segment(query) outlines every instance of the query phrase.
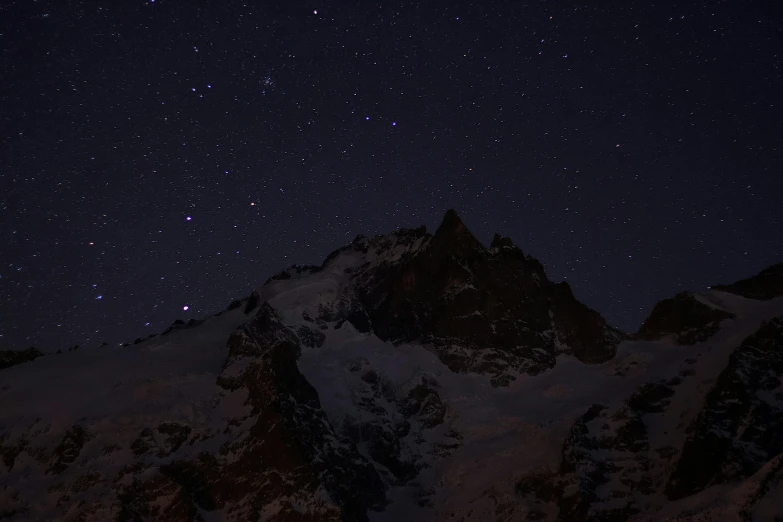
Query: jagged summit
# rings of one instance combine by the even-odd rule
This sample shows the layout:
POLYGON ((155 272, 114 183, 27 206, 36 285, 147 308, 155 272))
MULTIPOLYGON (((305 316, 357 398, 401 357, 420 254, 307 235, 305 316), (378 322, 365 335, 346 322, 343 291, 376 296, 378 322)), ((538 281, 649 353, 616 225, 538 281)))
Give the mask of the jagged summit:
POLYGON ((639 333, 628 341, 598 314, 577 300, 568 284, 549 281, 541 264, 498 233, 486 249, 452 210, 433 235, 421 227, 368 238, 361 236, 329 255, 321 265, 292 266, 272 277, 248 297, 203 320, 178 321, 164 333, 124 347, 87 348, 33 360, 0 370, 0 518, 11 520, 212 520, 325 521, 452 520, 464 522, 739 519, 765 520, 783 517, 783 465, 780 432, 783 427, 783 297, 768 297, 778 270, 729 287, 751 299, 718 290, 704 294, 683 293, 658 304, 639 333))
POLYGON ((483 249, 481 243, 473 235, 454 210, 448 210, 445 215, 432 240, 432 251, 436 252, 440 255, 452 255, 469 256, 474 250, 483 249))
POLYGON ((508 237, 504 236, 499 233, 495 233, 492 240, 491 245, 490 243, 490 248, 516 248, 512 240, 508 237))
MULTIPOLYGON (((307 313, 326 321, 350 322, 358 331, 376 334, 380 339, 396 344, 413 342, 430 345, 452 371, 488 374, 494 386, 507 385, 519 374, 535 374, 553 367, 559 354, 570 354, 584 362, 595 363, 610 359, 623 335, 610 327, 600 315, 577 301, 567 284, 556 285, 548 280, 540 263, 515 248, 505 248, 512 243, 505 238, 494 241, 495 246, 487 250, 473 235, 454 210, 449 210, 433 237, 423 229, 403 230, 370 239, 359 237, 352 244, 331 253, 319 271, 295 270, 297 278, 332 279, 331 271, 341 266, 340 282, 330 282, 334 295, 318 301, 307 313)), ((275 278, 284 279, 294 277, 290 269, 275 278)), ((265 292, 272 297, 277 290, 270 288, 265 292)))
POLYGON ((448 231, 454 230, 454 231, 466 228, 464 224, 455 209, 448 209, 445 214, 441 224, 438 230, 442 229, 448 231))

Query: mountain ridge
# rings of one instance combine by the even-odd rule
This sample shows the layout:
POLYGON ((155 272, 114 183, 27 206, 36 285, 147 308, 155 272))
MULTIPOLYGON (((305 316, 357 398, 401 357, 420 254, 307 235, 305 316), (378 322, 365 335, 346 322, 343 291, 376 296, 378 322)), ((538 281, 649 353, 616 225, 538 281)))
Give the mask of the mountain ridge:
POLYGON ((176 322, 162 334, 122 347, 83 348, 0 370, 0 506, 0 519, 237 520, 599 520, 692 519, 712 513, 739 517, 766 516, 783 490, 775 428, 783 424, 782 349, 783 293, 777 290, 781 274, 775 266, 752 278, 701 294, 681 293, 658 304, 637 334, 622 334, 573 296, 569 284, 549 282, 541 264, 498 233, 486 248, 451 210, 433 235, 422 226, 372 238, 360 237, 329 255, 320 266, 292 266, 269 278, 261 287, 209 318, 176 322), (702 502, 696 512, 688 502, 702 502))

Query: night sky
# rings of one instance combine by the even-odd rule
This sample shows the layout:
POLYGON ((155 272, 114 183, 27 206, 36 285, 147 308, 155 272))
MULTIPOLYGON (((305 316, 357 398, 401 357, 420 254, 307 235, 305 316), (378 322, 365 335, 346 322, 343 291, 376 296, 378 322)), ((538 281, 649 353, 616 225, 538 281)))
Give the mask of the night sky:
POLYGON ((172 321, 214 314, 290 264, 319 264, 327 254, 361 234, 369 236, 424 224, 433 232, 447 208, 454 208, 485 245, 498 230, 542 262, 551 280, 569 280, 577 297, 622 329, 634 331, 657 301, 680 291, 743 278, 783 259, 783 8, 775 1, 595 2, 316 2, 2 0, 0 14, 0 344, 20 348, 34 345, 44 350, 127 341, 164 330, 172 321))

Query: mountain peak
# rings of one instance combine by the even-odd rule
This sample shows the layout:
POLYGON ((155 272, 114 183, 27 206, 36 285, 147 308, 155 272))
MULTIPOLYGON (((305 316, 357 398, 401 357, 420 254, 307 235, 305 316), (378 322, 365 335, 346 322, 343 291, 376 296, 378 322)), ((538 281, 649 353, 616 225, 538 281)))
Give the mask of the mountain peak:
POLYGON ((461 219, 455 209, 448 209, 445 214, 441 226, 446 225, 452 226, 452 224, 456 226, 462 224, 461 219))
POLYGON ((472 234, 460 218, 455 209, 449 209, 444 216, 442 223, 438 228, 433 239, 437 243, 447 245, 448 249, 452 254, 455 251, 463 252, 474 249, 481 246, 478 240, 472 234))
POLYGON ((502 235, 496 232, 491 243, 490 248, 496 248, 515 247, 511 238, 502 235))
POLYGON ((16 364, 43 355, 35 350, 0 354, 0 502, 9 520, 85 519, 193 520, 206 511, 215 520, 363 520, 376 519, 509 521, 653 518, 662 512, 694 516, 739 520, 739 511, 780 517, 781 465, 783 409, 777 387, 783 375, 783 299, 774 299, 783 275, 780 264, 728 289, 757 300, 739 299, 720 292, 682 293, 658 304, 638 334, 618 350, 628 336, 610 327, 600 314, 578 301, 568 282, 550 282, 541 264, 499 233, 485 249, 451 209, 434 237, 422 227, 357 239, 329 255, 321 266, 293 266, 272 277, 249 297, 204 320, 178 321, 162 335, 119 348, 84 349, 3 370, 4 363, 16 364))
POLYGON ((680 292, 672 298, 663 300, 657 303, 649 316, 642 325, 636 335, 638 339, 654 340, 667 336, 672 336, 678 344, 689 345, 704 341, 716 333, 720 328, 721 321, 733 317, 733 314, 706 304, 691 292, 680 292))
POLYGON ((461 234, 469 231, 457 213, 454 209, 449 209, 445 214, 440 226, 439 226, 435 234, 461 234))

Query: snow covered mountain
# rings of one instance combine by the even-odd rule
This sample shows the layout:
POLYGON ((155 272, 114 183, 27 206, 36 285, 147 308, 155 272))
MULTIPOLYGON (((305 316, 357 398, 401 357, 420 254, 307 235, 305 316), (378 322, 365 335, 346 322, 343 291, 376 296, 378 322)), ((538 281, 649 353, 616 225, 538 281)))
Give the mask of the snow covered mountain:
POLYGON ((16 365, 0 370, 0 520, 270 520, 289 521, 564 520, 779 520, 783 513, 783 267, 779 264, 746 281, 715 287, 704 294, 682 293, 657 305, 638 333, 628 336, 610 327, 598 313, 576 301, 567 284, 549 282, 540 263, 499 235, 484 248, 451 210, 433 236, 421 228, 371 238, 358 237, 317 266, 292 267, 273 277, 246 299, 203 321, 179 322, 162 334, 127 346, 92 348, 34 358, 8 358, 16 365))

